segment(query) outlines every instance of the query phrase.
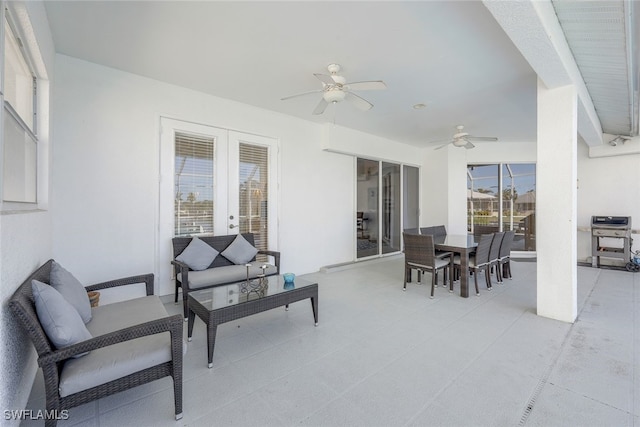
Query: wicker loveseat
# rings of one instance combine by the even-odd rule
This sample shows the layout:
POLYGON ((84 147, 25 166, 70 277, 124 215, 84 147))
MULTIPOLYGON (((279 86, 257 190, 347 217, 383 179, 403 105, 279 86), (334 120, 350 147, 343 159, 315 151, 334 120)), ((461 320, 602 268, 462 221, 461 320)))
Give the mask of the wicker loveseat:
MULTIPOLYGON (((38 364, 43 370, 47 412, 55 414, 73 407, 168 376, 173 377, 175 412, 176 419, 182 418, 182 392, 183 322, 180 315, 169 316, 159 298, 153 294, 154 274, 139 275, 85 287, 88 292, 128 285, 145 285, 147 296, 132 299, 89 309, 92 319, 85 324, 92 338, 57 349, 47 334, 50 330, 43 326, 37 314, 43 314, 36 309, 36 297, 32 288, 32 281, 45 289, 52 288, 50 278, 54 261, 49 260, 28 277, 9 300, 9 306, 15 316, 24 327, 38 354, 38 364)), ((56 426, 56 419, 46 419, 46 426, 56 426)))
MULTIPOLYGON (((238 235, 198 236, 198 239, 215 249, 219 253, 207 267, 200 270, 195 270, 185 263, 179 260, 180 256, 191 243, 194 238, 190 237, 176 237, 172 239, 174 256, 172 263, 174 267, 175 283, 175 302, 178 302, 178 288, 182 288, 184 319, 188 318, 188 295, 190 291, 213 287, 241 281, 247 277, 247 268, 245 262, 236 263, 228 259, 225 255, 225 250, 229 248, 239 235, 251 245, 254 246, 254 236, 251 232, 238 235)), ((280 273, 280 251, 256 250, 256 255, 262 254, 273 258, 273 264, 257 263, 254 255, 248 262, 252 265, 249 269, 249 278, 253 279, 262 273, 261 266, 266 266, 265 275, 276 275, 280 273)))

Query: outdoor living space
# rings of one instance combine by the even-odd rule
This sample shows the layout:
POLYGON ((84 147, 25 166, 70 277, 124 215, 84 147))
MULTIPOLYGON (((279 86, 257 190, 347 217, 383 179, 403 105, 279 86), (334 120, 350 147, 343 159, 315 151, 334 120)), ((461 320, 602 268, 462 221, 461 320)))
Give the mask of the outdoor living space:
MULTIPOLYGON (((390 426, 639 425, 637 322, 639 274, 623 271, 632 253, 640 253, 640 70, 639 66, 640 2, 535 0, 503 1, 130 1, 0 0, 0 58, 3 62, 0 92, 0 361, 0 404, 7 426, 43 425, 42 410, 61 425, 114 426, 390 426), (37 313, 31 278, 53 259, 72 274, 78 295, 119 278, 149 277, 148 286, 102 288, 97 312, 144 296, 173 317, 171 350, 159 365, 173 376, 142 383, 151 368, 145 363, 133 372, 117 369, 110 382, 79 388, 80 398, 64 399, 57 382, 73 356, 97 359, 104 335, 122 340, 137 323, 68 345, 52 341, 37 313), (404 286, 406 230, 446 229, 443 242, 423 236, 439 257, 450 251, 449 270, 460 277, 451 293, 440 284, 433 290, 428 271, 404 286), (247 310, 238 304, 218 327, 218 313, 195 293, 248 283, 250 267, 260 272, 254 282, 262 292, 267 275, 284 284, 284 273, 295 274, 299 286, 282 299, 268 295, 247 310), (511 279, 488 290, 484 283, 473 249, 488 234, 512 236, 511 279), (172 242, 223 240, 236 242, 245 234, 257 258, 228 258, 227 247, 205 248, 202 266, 183 262, 172 242), (623 240, 612 233, 594 238, 593 218, 626 218, 623 240), (28 323, 12 303, 16 292, 29 309, 28 323), (189 327, 189 297, 204 308, 189 327), (564 24, 583 23, 584 34, 572 34, 564 24), (582 59, 573 46, 593 42, 582 59), (311 296, 299 291, 306 279, 311 296), (207 345, 216 326, 215 347, 207 345)), ((148 314, 133 302, 131 312, 148 314)), ((105 356, 105 365, 123 367, 105 356)), ((56 303, 62 314, 75 313, 56 303)))
MULTIPOLYGON (((173 419, 173 397, 170 379, 161 380, 75 408, 57 425, 250 426, 403 426, 420 425, 441 426, 520 425, 541 426, 637 426, 640 414, 638 312, 640 275, 617 270, 578 267, 578 319, 572 324, 536 316, 536 262, 512 261, 513 279, 466 299, 438 286, 435 299, 428 299, 430 285, 410 283, 405 293, 402 288, 403 257, 394 256, 386 259, 302 276, 319 283, 319 325, 314 327, 310 304, 306 300, 291 305, 289 310, 276 309, 219 326, 213 369, 207 369, 205 325, 197 318, 193 337, 184 360, 184 418, 177 424, 173 419)), ((38 371, 27 408, 37 410, 44 407, 42 376, 38 371)), ((166 307, 171 313, 181 313, 181 306, 167 300, 166 307)), ((37 422, 23 421, 22 426, 41 425, 37 422)))

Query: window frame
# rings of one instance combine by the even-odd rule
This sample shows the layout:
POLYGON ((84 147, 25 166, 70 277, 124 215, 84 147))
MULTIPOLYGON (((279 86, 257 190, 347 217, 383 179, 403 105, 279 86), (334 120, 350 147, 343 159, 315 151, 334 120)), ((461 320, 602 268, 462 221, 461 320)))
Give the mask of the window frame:
MULTIPOLYGON (((0 214, 12 214, 47 209, 49 181, 48 172, 48 141, 49 97, 48 92, 49 84, 48 77, 42 53, 36 39, 35 32, 25 5, 20 3, 3 2, 0 11, 0 42, 3 46, 0 58, 2 65, 0 69, 0 99, 2 106, 0 110, 0 175, 2 183, 0 187, 0 214), (8 161, 7 156, 5 139, 7 130, 4 125, 6 119, 12 120, 19 131, 23 132, 25 144, 30 140, 35 144, 35 156, 32 173, 25 165, 25 176, 29 177, 24 181, 35 183, 35 195, 28 200, 6 200, 5 175, 5 161, 8 161), (18 41, 20 51, 32 77, 32 119, 33 125, 30 127, 11 104, 5 98, 6 91, 5 84, 5 30, 9 30, 18 41)), ((34 150, 25 145, 25 157, 34 150)))

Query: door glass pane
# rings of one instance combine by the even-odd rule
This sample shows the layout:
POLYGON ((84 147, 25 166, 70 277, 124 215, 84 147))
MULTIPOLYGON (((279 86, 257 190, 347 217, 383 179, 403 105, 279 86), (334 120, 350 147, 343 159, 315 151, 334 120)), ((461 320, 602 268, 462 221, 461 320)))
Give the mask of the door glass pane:
POLYGON ((244 143, 239 143, 239 233, 253 233, 256 247, 262 250, 268 249, 268 211, 267 207, 268 201, 268 178, 269 174, 268 167, 268 147, 261 146, 244 143))
POLYGON ((417 167, 403 166, 403 229, 414 228, 419 228, 419 170, 417 167))
POLYGON ((382 254, 400 251, 400 238, 401 234, 400 227, 401 223, 400 196, 400 165, 390 163, 382 162, 382 213, 381 217, 382 223, 382 254))
POLYGON ((378 243, 379 245, 378 233, 379 223, 378 219, 379 191, 379 162, 371 160, 357 158, 357 200, 356 204, 357 208, 356 218, 357 240, 357 257, 360 258, 377 255, 379 254, 378 243))
POLYGON ((175 223, 174 236, 192 235, 206 233, 213 233, 213 211, 214 139, 209 137, 203 137, 196 135, 176 132, 175 137, 174 186, 175 223))
POLYGON ((499 165, 469 165, 467 171, 467 184, 468 232, 472 233, 477 237, 481 235, 499 231, 499 180, 498 175, 499 169, 499 165))
POLYGON ((535 251, 535 209, 536 205, 535 176, 535 164, 502 164, 503 230, 515 230, 515 236, 512 249, 518 251, 535 251))

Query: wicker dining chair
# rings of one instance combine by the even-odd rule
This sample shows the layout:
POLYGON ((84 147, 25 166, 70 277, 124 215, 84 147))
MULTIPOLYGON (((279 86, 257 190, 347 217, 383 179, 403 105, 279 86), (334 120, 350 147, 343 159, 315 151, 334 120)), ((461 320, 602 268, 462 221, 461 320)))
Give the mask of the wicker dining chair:
POLYGON ((447 258, 441 257, 436 257, 435 254, 434 244, 432 235, 419 235, 403 233, 404 242, 405 264, 405 273, 403 290, 406 290, 406 285, 411 269, 416 269, 421 272, 430 272, 432 276, 431 281, 431 293, 430 297, 434 299, 434 291, 437 286, 437 270, 443 270, 445 287, 447 278, 446 272, 446 268, 449 267, 450 292, 453 292, 453 258, 451 252, 447 258))
MULTIPOLYGON (((505 232, 495 232, 490 249, 489 259, 490 267, 490 272, 495 268, 496 279, 497 283, 502 284, 502 278, 499 267, 500 263, 499 261, 500 255, 500 250, 505 232)), ((491 285, 491 282, 488 283, 491 285)))
MULTIPOLYGON (((486 284, 488 290, 491 290, 490 267, 489 257, 491 245, 494 237, 493 234, 485 234, 480 236, 480 239, 474 256, 469 259, 469 268, 473 273, 476 293, 479 297, 478 274, 482 271, 484 271, 486 284)), ((454 266, 459 269, 461 264, 460 256, 454 256, 454 266)))
POLYGON ((511 279, 512 277, 510 266, 510 257, 511 249, 515 234, 514 229, 509 231, 505 232, 500 249, 499 262, 498 266, 501 270, 502 279, 507 278, 511 279))

